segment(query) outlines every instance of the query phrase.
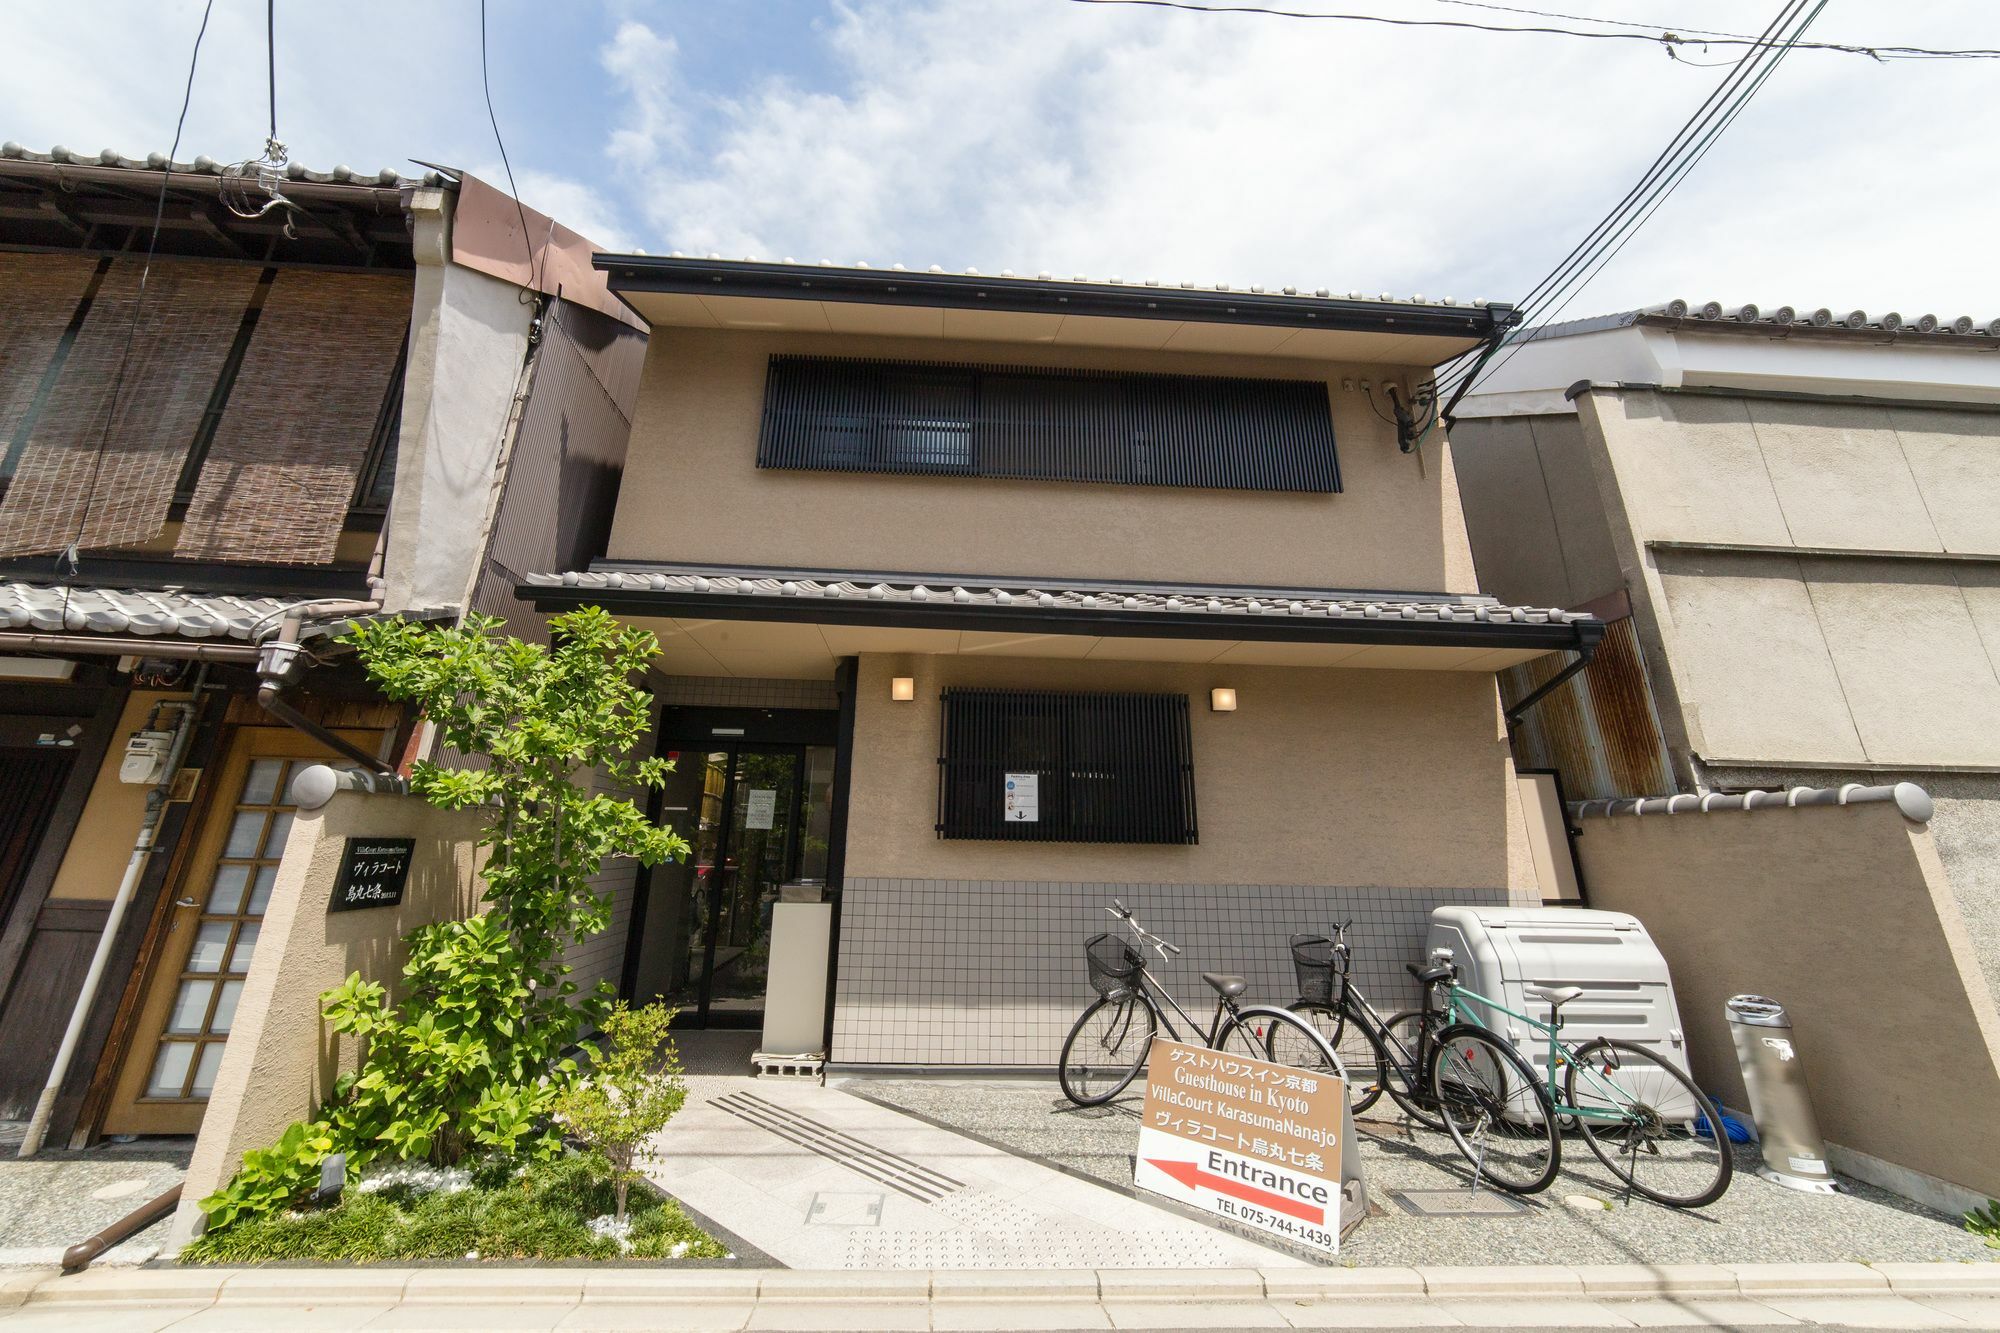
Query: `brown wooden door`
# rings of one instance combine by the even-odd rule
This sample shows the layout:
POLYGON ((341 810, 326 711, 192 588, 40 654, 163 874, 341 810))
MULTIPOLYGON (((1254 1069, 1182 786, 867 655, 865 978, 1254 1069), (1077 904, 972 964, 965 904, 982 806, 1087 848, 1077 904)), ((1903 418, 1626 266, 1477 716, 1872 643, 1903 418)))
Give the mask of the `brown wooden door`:
POLYGON ((66 779, 73 756, 73 751, 50 747, 0 746, 0 924, 6 921, 66 779))
MULTIPOLYGON (((162 910, 169 915, 102 1125, 103 1134, 193 1134, 198 1130, 257 943, 294 811, 289 786, 298 770, 331 757, 307 736, 287 729, 246 726, 231 739, 191 854, 162 910)), ((380 738, 366 732, 342 732, 343 737, 367 748, 380 738)))

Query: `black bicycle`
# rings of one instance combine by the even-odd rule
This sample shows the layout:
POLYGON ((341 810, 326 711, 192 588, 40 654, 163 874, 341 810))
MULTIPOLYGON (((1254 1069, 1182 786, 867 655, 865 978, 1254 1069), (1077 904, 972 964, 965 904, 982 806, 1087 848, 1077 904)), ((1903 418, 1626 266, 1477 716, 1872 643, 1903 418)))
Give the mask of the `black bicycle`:
MULTIPOLYGON (((1340 1059, 1305 1019, 1279 1007, 1238 1003, 1248 984, 1241 976, 1204 972, 1200 976, 1217 994, 1216 1012, 1205 1030, 1150 972, 1142 952, 1109 932, 1090 937, 1085 946, 1089 978, 1098 998, 1081 1013, 1064 1044, 1058 1074, 1063 1093, 1080 1106, 1102 1105, 1119 1095, 1143 1069, 1153 1039, 1164 1028, 1169 1040, 1184 1040, 1173 1020, 1177 1016, 1201 1045, 1249 1058, 1272 1059, 1274 1046, 1302 1057, 1280 1062, 1341 1076, 1340 1059)), ((1116 900, 1107 910, 1131 931, 1141 948, 1151 947, 1164 959, 1183 951, 1139 924, 1132 911, 1116 900)))
MULTIPOLYGON (((1431 1129, 1446 1129, 1428 1092, 1427 1061, 1431 1037, 1440 1025, 1430 1005, 1431 985, 1424 987, 1424 1008, 1398 1012, 1385 1021, 1351 978, 1351 950, 1347 937, 1352 921, 1334 926, 1332 935, 1294 934, 1289 942, 1300 994, 1289 1011, 1309 1024, 1346 1071, 1351 1109, 1358 1117, 1373 1107, 1385 1090, 1408 1116, 1431 1129)), ((1303 1042, 1292 1047, 1292 1029, 1275 1030, 1270 1059, 1304 1067, 1316 1048, 1303 1042)), ((1409 970, 1422 981, 1422 970, 1411 964, 1409 970)))

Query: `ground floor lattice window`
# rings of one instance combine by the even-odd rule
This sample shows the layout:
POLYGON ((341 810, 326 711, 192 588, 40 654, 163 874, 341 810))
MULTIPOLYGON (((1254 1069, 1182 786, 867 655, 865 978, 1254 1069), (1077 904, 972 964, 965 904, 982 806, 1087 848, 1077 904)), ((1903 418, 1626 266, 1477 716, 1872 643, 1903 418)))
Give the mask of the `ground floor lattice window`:
POLYGON ((1188 697, 1180 694, 1074 693, 974 688, 947 690, 944 695, 937 834, 942 838, 1105 843, 1193 843, 1198 842, 1188 697))

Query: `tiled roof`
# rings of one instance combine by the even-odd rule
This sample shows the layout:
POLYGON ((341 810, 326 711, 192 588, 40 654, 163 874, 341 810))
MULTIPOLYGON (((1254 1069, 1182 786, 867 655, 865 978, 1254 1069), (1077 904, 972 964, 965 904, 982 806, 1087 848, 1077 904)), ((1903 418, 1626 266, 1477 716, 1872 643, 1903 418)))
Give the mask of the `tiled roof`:
POLYGON ((1743 812, 1893 802, 1908 819, 1921 823, 1931 820, 1935 805, 1926 790, 1914 783, 1900 782, 1894 784, 1873 786, 1850 784, 1837 788, 1793 788, 1781 791, 1757 790, 1741 793, 1680 794, 1670 797, 1609 799, 1570 803, 1570 813, 1580 818, 1651 817, 1733 812, 1743 812))
POLYGON ((609 570, 529 574, 525 582, 532 587, 616 592, 830 600, 855 603, 1045 611, 1149 613, 1286 619, 1562 626, 1589 623, 1595 618, 1581 612, 1502 605, 1494 598, 1477 595, 1436 596, 1269 589, 1163 588, 1150 586, 1031 583, 1026 581, 916 582, 894 576, 881 580, 783 575, 757 571, 609 570))
POLYGON ((1777 333, 1865 333, 1929 337, 1944 340, 1969 337, 2000 339, 2000 316, 1981 321, 1969 315, 1943 316, 1927 313, 1911 317, 1892 310, 1873 317, 1860 308, 1843 312, 1827 306, 1805 311, 1787 304, 1769 308, 1750 304, 1726 307, 1716 300, 1697 304, 1680 299, 1640 309, 1541 326, 1521 334, 1517 342, 1572 336, 1642 323, 1674 326, 1712 324, 1740 329, 1749 326, 1777 333))
MULTIPOLYGON (((154 152, 143 158, 130 158, 108 147, 96 153, 78 152, 57 144, 46 153, 35 152, 12 140, 0 145, 0 158, 48 164, 119 168, 138 171, 164 171, 170 164, 165 154, 154 152)), ((421 178, 403 176, 391 167, 373 172, 357 171, 343 164, 334 166, 330 171, 315 171, 293 161, 285 172, 290 180, 314 183, 388 187, 422 184, 434 186, 444 183, 446 178, 438 171, 429 171, 421 178)), ((175 175, 220 176, 226 164, 202 154, 187 162, 172 162, 171 167, 175 175)))
POLYGON ((253 597, 85 587, 69 588, 12 582, 0 584, 0 630, 52 633, 88 632, 149 637, 255 642, 275 635, 286 610, 320 599, 253 597))
MULTIPOLYGON (((775 261, 747 255, 732 261, 717 253, 696 255, 674 250, 666 258, 758 265, 774 263, 794 267, 815 267, 879 273, 921 272, 936 275, 954 273, 964 276, 1125 288, 1155 288, 1271 296, 1283 296, 1375 302, 1444 308, 1482 309, 1488 304, 1484 299, 1428 298, 1420 294, 1404 297, 1388 293, 1371 294, 1357 290, 1339 292, 1325 286, 1310 288, 1297 285, 1238 284, 1152 278, 1128 278, 1116 275, 1094 278, 1084 274, 1062 275, 1047 270, 1030 274, 1005 268, 989 274, 976 268, 949 271, 937 263, 916 271, 903 264, 874 265, 864 259, 846 263, 825 259, 805 264, 789 256, 775 261)), ((646 250, 635 250, 634 255, 646 256, 646 250)), ((604 257, 615 264, 616 255, 604 257)))

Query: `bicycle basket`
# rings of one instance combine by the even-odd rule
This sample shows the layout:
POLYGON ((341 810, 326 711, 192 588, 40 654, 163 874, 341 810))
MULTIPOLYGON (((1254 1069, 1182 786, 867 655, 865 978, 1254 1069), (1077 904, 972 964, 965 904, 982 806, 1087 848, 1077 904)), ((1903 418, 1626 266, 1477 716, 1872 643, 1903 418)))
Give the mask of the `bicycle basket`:
POLYGON ((1108 996, 1133 989, 1145 965, 1143 958, 1126 942, 1108 933, 1100 933, 1086 941, 1086 954, 1090 984, 1101 995, 1108 996))
POLYGON ((1302 1002, 1327 1005, 1333 1004, 1333 942, 1326 936, 1297 934, 1290 938, 1291 951, 1302 1002))

